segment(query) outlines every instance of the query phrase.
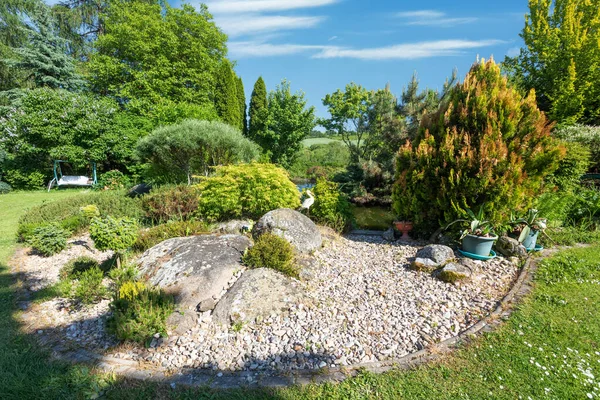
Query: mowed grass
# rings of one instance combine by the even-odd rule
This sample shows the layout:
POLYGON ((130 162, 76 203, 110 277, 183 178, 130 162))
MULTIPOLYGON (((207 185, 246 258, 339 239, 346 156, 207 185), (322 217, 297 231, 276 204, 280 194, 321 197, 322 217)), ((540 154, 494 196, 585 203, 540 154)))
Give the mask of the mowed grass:
POLYGON ((600 399, 600 282, 600 242, 588 247, 568 250, 542 262, 537 275, 535 290, 500 328, 437 363, 408 371, 396 371, 378 375, 367 372, 338 384, 313 385, 280 389, 243 389, 223 390, 177 387, 146 382, 123 380, 106 374, 96 374, 86 368, 48 361, 48 354, 37 347, 32 339, 20 334, 14 316, 15 308, 10 276, 5 263, 15 247, 14 234, 19 216, 29 207, 50 199, 59 200, 74 193, 56 192, 49 195, 41 193, 17 193, 0 197, 0 229, 2 240, 0 244, 0 300, 2 304, 0 319, 0 399, 82 399, 100 396, 110 399, 383 399, 544 399, 600 399))

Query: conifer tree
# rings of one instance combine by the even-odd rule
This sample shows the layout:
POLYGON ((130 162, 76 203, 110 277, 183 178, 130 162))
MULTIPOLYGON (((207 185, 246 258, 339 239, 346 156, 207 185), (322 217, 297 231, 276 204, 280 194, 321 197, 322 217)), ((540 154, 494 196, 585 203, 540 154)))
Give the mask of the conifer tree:
POLYGON ((238 99, 240 110, 241 123, 239 127, 242 131, 246 137, 248 133, 248 124, 247 117, 246 100, 245 95, 242 78, 237 76, 236 83, 236 91, 238 99))
POLYGON ((260 145, 259 139, 266 133, 268 124, 268 106, 266 85, 262 77, 259 77, 254 86, 250 101, 249 112, 249 121, 248 136, 260 145))
POLYGON ((20 86, 46 87, 57 89, 75 90, 84 83, 76 71, 73 58, 67 54, 67 42, 56 34, 54 27, 54 21, 49 8, 43 3, 38 3, 32 13, 31 22, 21 27, 28 38, 28 43, 13 50, 19 59, 8 60, 8 64, 17 71, 24 71, 25 82, 20 86))
POLYGON ((216 81, 215 100, 215 108, 219 117, 220 117, 223 122, 235 127, 239 128, 241 119, 240 114, 239 102, 237 94, 237 85, 234 73, 228 61, 224 61, 219 69, 216 81))

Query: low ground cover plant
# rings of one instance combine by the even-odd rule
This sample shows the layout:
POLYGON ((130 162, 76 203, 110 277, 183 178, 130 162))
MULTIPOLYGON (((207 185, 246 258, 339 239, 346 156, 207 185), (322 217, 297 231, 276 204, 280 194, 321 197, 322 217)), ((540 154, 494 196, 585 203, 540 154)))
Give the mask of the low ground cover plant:
POLYGON ((62 228, 59 224, 54 223, 52 224, 48 224, 36 227, 32 233, 29 242, 33 249, 44 256, 51 256, 58 253, 67 247, 67 241, 70 235, 70 232, 62 228))
POLYGON ((290 243, 278 236, 270 233, 265 233, 258 238, 252 247, 247 250, 243 257, 243 262, 251 268, 270 268, 292 277, 298 277, 299 273, 298 268, 295 263, 294 251, 290 243))
POLYGON ((85 304, 90 304, 95 303, 107 297, 108 293, 108 289, 103 284, 104 273, 99 266, 95 266, 80 272, 75 275, 77 281, 74 286, 73 294, 73 298, 85 304))
POLYGON ((210 232, 207 224, 201 221, 172 221, 143 230, 139 231, 137 238, 132 247, 132 250, 142 252, 166 240, 171 238, 193 236, 210 232))
POLYGON ((199 203, 198 212, 201 217, 210 222, 242 217, 257 218, 272 210, 280 208, 297 208, 300 204, 298 191, 285 170, 272 164, 263 164, 253 163, 219 167, 216 170, 215 176, 203 179, 196 187, 199 194, 199 203))
POLYGON ((111 304, 112 314, 106 326, 121 340, 132 341, 147 345, 154 335, 158 333, 165 337, 167 333, 166 319, 172 312, 174 308, 174 302, 171 296, 167 295, 159 289, 152 288, 143 283, 129 281, 123 283, 118 289, 111 304))
POLYGON ((198 211, 198 192, 196 188, 186 185, 178 185, 176 186, 165 186, 154 189, 148 194, 142 197, 141 203, 147 219, 153 223, 158 224, 173 220, 178 221, 185 221, 194 217, 198 211))

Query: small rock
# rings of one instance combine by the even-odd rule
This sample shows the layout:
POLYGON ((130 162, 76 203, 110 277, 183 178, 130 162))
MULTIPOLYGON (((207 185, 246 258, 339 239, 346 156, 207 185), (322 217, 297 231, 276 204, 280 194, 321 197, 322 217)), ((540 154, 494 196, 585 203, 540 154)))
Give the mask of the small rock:
POLYGON ((416 257, 417 258, 429 259, 435 262, 436 264, 443 265, 455 258, 454 252, 450 247, 443 245, 435 244, 425 246, 425 247, 417 252, 416 257))
POLYGON ((470 278, 472 274, 471 270, 467 267, 461 264, 455 263, 450 263, 446 265, 435 274, 441 280, 448 283, 452 283, 470 278))
POLYGON ((214 309, 217 303, 217 301, 211 297, 209 298, 204 300, 199 303, 197 307, 199 312, 204 312, 209 311, 214 309))
POLYGON ((499 253, 507 257, 512 257, 527 258, 527 251, 525 247, 517 240, 513 238, 506 236, 500 236, 495 246, 499 253))
POLYGON ((432 260, 428 258, 416 258, 412 263, 411 265, 411 269, 417 271, 425 272, 430 273, 434 271, 440 267, 440 264, 439 264, 432 260))
POLYGON ((393 228, 389 228, 389 229, 385 231, 382 235, 383 239, 387 241, 394 241, 395 239, 395 234, 393 228))

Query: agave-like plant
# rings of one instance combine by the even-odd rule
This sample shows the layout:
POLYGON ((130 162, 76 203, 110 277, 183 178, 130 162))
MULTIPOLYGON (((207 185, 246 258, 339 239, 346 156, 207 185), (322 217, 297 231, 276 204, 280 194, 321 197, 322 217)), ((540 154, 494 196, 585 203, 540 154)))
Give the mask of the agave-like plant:
POLYGON ((480 207, 476 215, 471 209, 466 209, 466 216, 469 219, 458 219, 447 225, 445 229, 447 229, 451 226, 456 223, 469 223, 469 228, 465 229, 462 233, 460 240, 464 239, 469 234, 477 236, 488 236, 493 234, 494 228, 490 221, 485 220, 484 216, 483 207, 480 207))
POLYGON ((544 231, 547 226, 547 219, 539 217, 539 211, 536 209, 529 209, 527 213, 524 217, 519 218, 515 218, 513 214, 511 217, 511 224, 516 227, 520 227, 520 235, 518 239, 519 243, 523 243, 528 236, 533 232, 537 232, 544 231))

